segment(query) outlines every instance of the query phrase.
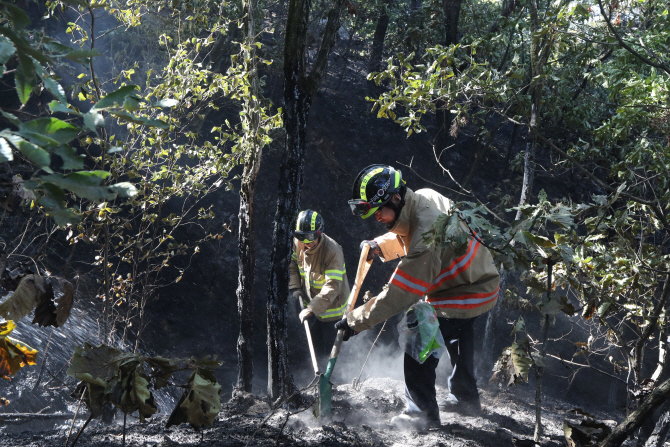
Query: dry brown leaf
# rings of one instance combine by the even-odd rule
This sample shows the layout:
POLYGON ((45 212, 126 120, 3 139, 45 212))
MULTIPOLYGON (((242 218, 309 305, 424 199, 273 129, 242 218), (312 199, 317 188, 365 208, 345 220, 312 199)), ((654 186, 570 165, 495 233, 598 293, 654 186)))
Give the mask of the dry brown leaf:
POLYGON ((45 288, 45 292, 37 296, 38 302, 35 308, 34 317, 32 321, 33 324, 37 324, 42 327, 51 326, 57 326, 56 319, 56 306, 54 303, 54 293, 52 285, 51 278, 48 278, 45 282, 44 286, 45 288))
POLYGON ((45 293, 43 278, 35 275, 28 275, 23 278, 13 294, 2 303, 0 303, 0 315, 8 320, 18 320, 29 314, 35 308, 39 302, 39 298, 41 294, 45 293))
POLYGON ((65 323, 69 316, 73 305, 74 289, 71 283, 63 278, 57 277, 44 278, 37 275, 28 275, 23 278, 14 292, 0 306, 0 316, 10 320, 17 320, 23 318, 35 309, 33 323, 42 326, 51 326, 58 327, 65 323), (54 295, 54 284, 58 293, 58 299, 54 295))
POLYGON ((56 305, 56 328, 61 326, 68 320, 73 305, 74 297, 74 288, 71 282, 59 277, 52 278, 57 281, 62 293, 55 299, 56 305))

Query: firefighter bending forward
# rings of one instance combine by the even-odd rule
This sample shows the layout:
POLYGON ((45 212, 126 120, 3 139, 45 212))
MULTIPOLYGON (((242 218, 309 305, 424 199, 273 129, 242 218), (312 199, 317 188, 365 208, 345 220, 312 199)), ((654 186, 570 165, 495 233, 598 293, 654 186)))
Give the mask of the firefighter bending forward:
MULTIPOLYGON (((474 371, 474 321, 476 317, 488 311, 495 305, 499 287, 499 276, 489 250, 471 237, 465 254, 456 257, 452 248, 429 247, 423 241, 422 235, 430 230, 437 218, 453 206, 453 202, 431 189, 422 189, 415 192, 406 187, 400 171, 385 165, 371 165, 360 172, 353 185, 353 200, 348 201, 354 214, 365 219, 373 215, 389 232, 371 241, 362 241, 370 245, 370 256, 377 255, 385 262, 398 258, 402 258, 390 280, 389 287, 363 305, 348 313, 335 327, 345 330, 345 339, 358 332, 369 329, 424 299, 434 307, 437 313, 440 329, 446 344, 453 370, 449 383, 450 392, 457 400, 444 409, 472 415, 482 412, 474 371)), ((437 358, 432 355, 421 364, 405 353, 404 366, 407 407, 404 413, 391 419, 393 423, 421 423, 439 427, 440 419, 435 386, 437 358)), ((470 231, 463 222, 462 231, 470 231)))
POLYGON ((335 339, 335 330, 330 322, 338 320, 343 317, 350 290, 346 274, 343 252, 340 245, 324 233, 324 222, 322 216, 310 209, 299 212, 293 232, 294 239, 290 270, 289 293, 296 306, 300 306, 300 300, 303 308, 299 314, 300 322, 308 321, 313 339, 314 348, 319 358, 328 355, 335 339))

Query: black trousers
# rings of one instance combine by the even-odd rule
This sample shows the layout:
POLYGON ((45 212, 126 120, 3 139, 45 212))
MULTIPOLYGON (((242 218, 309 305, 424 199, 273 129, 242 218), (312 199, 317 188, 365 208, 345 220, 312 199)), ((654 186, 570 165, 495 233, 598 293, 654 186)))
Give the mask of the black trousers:
MULTIPOLYGON (((454 319, 438 318, 441 332, 447 346, 447 350, 453 370, 449 380, 450 392, 461 402, 474 402, 479 403, 479 396, 474 373, 474 324, 475 318, 466 319, 454 319)), ((408 411, 413 412, 421 411, 425 413, 428 419, 439 422, 439 410, 437 402, 435 385, 436 377, 436 370, 439 360, 432 355, 421 364, 406 353, 404 359, 405 388, 408 411)))

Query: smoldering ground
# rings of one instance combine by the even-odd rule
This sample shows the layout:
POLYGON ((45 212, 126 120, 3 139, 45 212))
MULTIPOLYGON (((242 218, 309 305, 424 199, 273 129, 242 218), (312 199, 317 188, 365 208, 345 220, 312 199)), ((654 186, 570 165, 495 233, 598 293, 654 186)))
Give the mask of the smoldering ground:
MULTIPOLYGON (((448 446, 493 447, 514 445, 513 439, 528 440, 533 437, 534 408, 526 402, 532 401, 530 389, 522 390, 520 394, 488 387, 482 390, 483 414, 478 417, 467 417, 455 413, 441 412, 442 425, 440 429, 403 429, 390 425, 389 418, 404 408, 404 383, 400 380, 378 377, 367 380, 356 390, 349 383, 335 384, 333 395, 333 417, 327 420, 315 420, 308 405, 301 408, 278 408, 271 410, 268 402, 250 395, 227 403, 211 428, 207 428, 198 433, 187 426, 164 428, 166 418, 165 414, 153 416, 148 424, 139 424, 136 419, 129 416, 126 433, 126 445, 153 446, 199 445, 204 446, 318 446, 448 446)), ((563 418, 567 416, 571 407, 563 402, 547 398, 543 403, 545 432, 540 445, 553 447, 564 446, 563 418)), ((31 432, 4 435, 3 444, 8 447, 29 447, 63 445, 67 429, 57 431, 31 432)), ((109 426, 95 422, 84 432, 78 443, 92 447, 108 447, 121 445, 122 425, 109 426)), ((595 413, 601 419, 607 419, 607 414, 595 413)), ((442 387, 438 387, 438 392, 446 392, 442 387)))

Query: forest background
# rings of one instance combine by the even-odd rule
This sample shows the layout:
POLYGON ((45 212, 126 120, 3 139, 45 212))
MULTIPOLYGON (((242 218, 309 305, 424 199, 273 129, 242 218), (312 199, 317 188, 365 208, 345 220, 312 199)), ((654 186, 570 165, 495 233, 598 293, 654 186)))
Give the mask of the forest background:
MULTIPOLYGON (((670 267, 668 255, 670 153, 668 148, 669 35, 667 4, 652 2, 382 1, 369 2, 21 1, 1 3, 2 130, 0 134, 4 292, 0 315, 19 324, 20 343, 9 337, 15 323, 3 323, 2 376, 11 376, 39 357, 27 344, 45 353, 31 387, 37 390, 45 370, 71 385, 65 370, 76 346, 88 343, 110 346, 106 353, 116 366, 100 384, 90 365, 70 366, 69 375, 84 381, 90 407, 97 388, 117 383, 136 397, 116 398, 100 391, 100 404, 112 403, 141 417, 155 413, 151 390, 163 387, 155 379, 192 370, 186 386, 205 381, 207 392, 266 391, 273 403, 295 392, 294 367, 287 359, 289 352, 303 352, 287 305, 290 224, 299 209, 314 208, 325 217, 327 232, 343 245, 348 266, 356 266, 359 241, 380 232, 373 222, 360 222, 346 208, 354 175, 370 163, 389 163, 403 171, 403 176, 414 189, 427 186, 451 197, 459 205, 424 236, 433 244, 450 244, 460 251, 466 243, 449 230, 463 218, 491 250, 502 272, 501 306, 481 321, 483 378, 497 360, 495 378, 514 385, 530 379, 540 391, 544 374, 562 366, 576 369, 554 387, 593 387, 593 377, 607 377, 608 403, 629 416, 601 444, 618 445, 652 415, 669 394, 666 351, 670 267), (18 321, 35 309, 35 323, 59 328, 42 330, 18 321), (220 362, 202 356, 219 354, 220 362)), ((379 267, 365 286, 374 292, 384 284, 393 266, 379 267)), ((210 423, 217 403, 193 425, 210 423)), ((85 344, 77 353, 102 352, 85 344)), ((4 394, 17 404, 12 388, 4 394)))

